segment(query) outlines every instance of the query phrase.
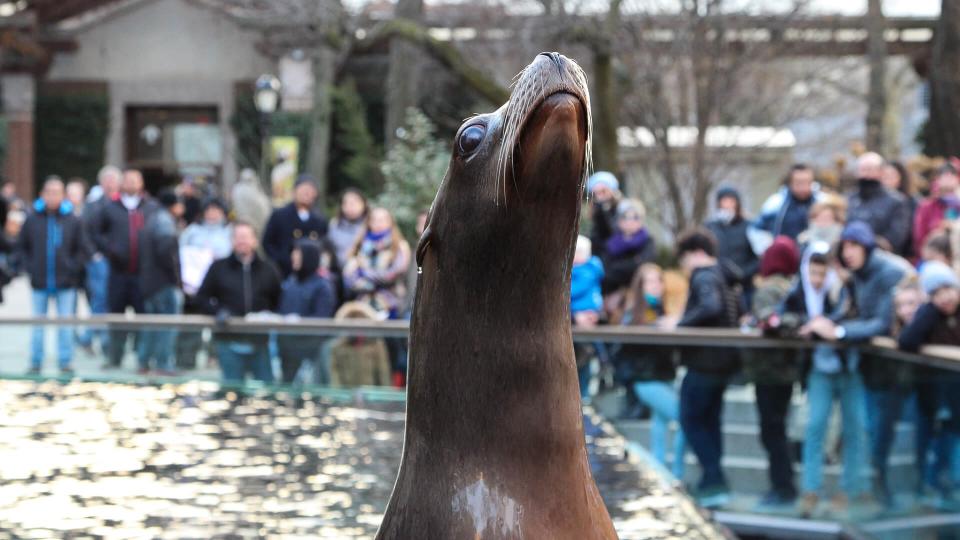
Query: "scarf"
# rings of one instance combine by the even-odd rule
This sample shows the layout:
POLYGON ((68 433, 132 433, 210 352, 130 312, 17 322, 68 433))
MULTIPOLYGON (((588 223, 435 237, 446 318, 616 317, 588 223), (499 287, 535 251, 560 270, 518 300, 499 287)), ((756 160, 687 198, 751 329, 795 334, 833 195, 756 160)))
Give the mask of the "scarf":
POLYGON ((629 253, 641 251, 644 247, 649 239, 649 235, 645 227, 631 237, 626 237, 622 232, 618 232, 606 242, 606 253, 612 257, 619 257, 629 253))

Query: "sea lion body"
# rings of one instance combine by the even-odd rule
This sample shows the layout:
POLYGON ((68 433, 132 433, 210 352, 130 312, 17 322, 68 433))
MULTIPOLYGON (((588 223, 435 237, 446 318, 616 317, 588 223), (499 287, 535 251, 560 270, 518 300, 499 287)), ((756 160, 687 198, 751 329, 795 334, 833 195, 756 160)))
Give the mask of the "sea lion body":
POLYGON ((587 457, 571 333, 570 302, 570 272, 590 149, 589 95, 582 69, 557 53, 543 53, 520 75, 509 102, 496 112, 468 119, 455 138, 450 166, 434 202, 416 256, 421 267, 411 324, 406 431, 400 472, 377 539, 616 539, 614 528, 591 475, 587 457))

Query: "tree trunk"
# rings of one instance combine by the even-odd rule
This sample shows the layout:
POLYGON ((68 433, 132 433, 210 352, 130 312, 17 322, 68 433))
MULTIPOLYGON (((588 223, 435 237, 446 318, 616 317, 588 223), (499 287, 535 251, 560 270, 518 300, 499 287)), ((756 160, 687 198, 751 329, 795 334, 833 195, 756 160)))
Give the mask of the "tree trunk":
MULTIPOLYGON (((419 98, 418 90, 420 66, 419 60, 421 53, 417 47, 398 37, 393 37, 390 43, 389 71, 387 76, 385 94, 386 99, 385 134, 384 142, 388 149, 395 141, 397 129, 403 125, 407 109, 418 106, 419 98)), ((423 0, 398 0, 396 7, 396 16, 413 21, 420 21, 423 13, 423 0)))
POLYGON ((942 0, 941 14, 935 33, 930 77, 931 95, 927 151, 933 155, 954 156, 960 155, 960 81, 960 7, 955 0, 942 0))
POLYGON ((604 31, 598 43, 593 46, 593 84, 595 96, 591 99, 592 103, 594 123, 593 163, 596 170, 605 170, 620 175, 619 153, 619 145, 617 135, 620 102, 616 86, 616 80, 613 67, 613 41, 620 23, 620 10, 621 0, 611 0, 605 23, 604 31))
POLYGON ((314 85, 313 108, 311 112, 311 124, 310 145, 307 156, 307 170, 317 181, 322 204, 328 188, 328 167, 332 125, 332 93, 334 88, 337 56, 335 50, 322 45, 313 52, 313 65, 314 85))
POLYGON ((868 39, 867 50, 870 73, 868 95, 868 107, 866 123, 866 146, 868 150, 884 153, 885 149, 884 120, 887 106, 886 83, 886 69, 887 49, 884 35, 886 27, 886 20, 883 13, 881 0, 868 0, 867 19, 868 39))

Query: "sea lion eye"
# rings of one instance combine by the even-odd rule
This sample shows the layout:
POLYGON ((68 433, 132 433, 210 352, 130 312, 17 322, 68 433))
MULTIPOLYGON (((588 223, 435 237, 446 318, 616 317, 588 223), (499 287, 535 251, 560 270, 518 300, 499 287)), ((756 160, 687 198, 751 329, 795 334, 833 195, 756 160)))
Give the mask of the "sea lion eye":
POLYGON ((458 145, 461 153, 466 154, 473 152, 481 143, 485 135, 485 126, 477 124, 466 128, 461 134, 459 138, 458 145))

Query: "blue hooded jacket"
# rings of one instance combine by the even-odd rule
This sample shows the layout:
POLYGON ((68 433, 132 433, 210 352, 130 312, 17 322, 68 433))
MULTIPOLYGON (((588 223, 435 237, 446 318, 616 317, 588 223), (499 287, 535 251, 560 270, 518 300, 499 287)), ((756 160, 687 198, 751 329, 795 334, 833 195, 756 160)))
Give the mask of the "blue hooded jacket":
POLYGON ((601 292, 601 282, 604 276, 603 264, 598 257, 592 256, 588 261, 582 264, 573 266, 571 284, 571 313, 586 311, 600 311, 603 303, 601 292))

